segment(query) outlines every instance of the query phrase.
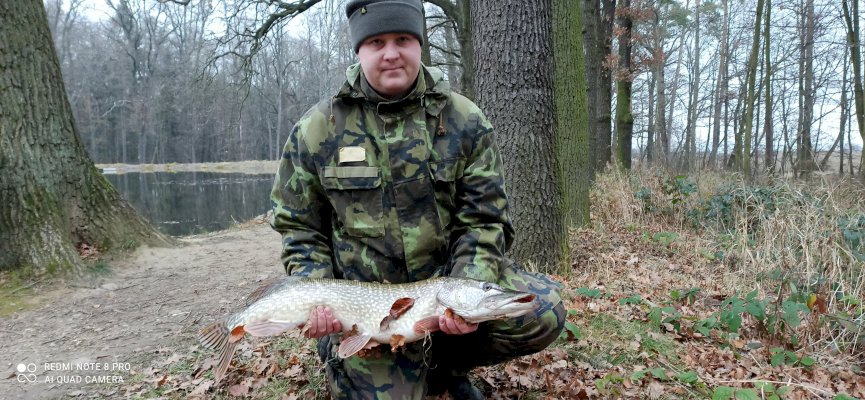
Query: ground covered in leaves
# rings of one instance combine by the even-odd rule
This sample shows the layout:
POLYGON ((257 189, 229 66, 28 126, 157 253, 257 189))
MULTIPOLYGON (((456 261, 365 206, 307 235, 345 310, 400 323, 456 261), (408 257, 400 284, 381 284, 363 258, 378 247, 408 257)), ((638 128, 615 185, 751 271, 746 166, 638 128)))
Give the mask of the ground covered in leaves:
MULTIPOLYGON (((690 194, 686 182, 668 178, 640 178, 612 176, 593 192, 593 226, 571 232, 571 266, 554 276, 563 283, 569 315, 566 333, 546 351, 501 365, 476 370, 472 378, 490 399, 604 398, 830 399, 865 398, 861 292, 847 290, 845 301, 818 285, 809 293, 780 274, 748 282, 742 268, 763 261, 712 237, 702 228, 687 227, 673 215, 690 194), (801 303, 788 293, 803 293, 801 303), (846 324, 829 324, 836 318, 846 324)), ((242 342, 226 378, 215 386, 211 369, 218 354, 201 349, 194 340, 197 330, 242 304, 242 298, 263 281, 278 274, 278 238, 262 220, 224 232, 189 238, 176 248, 138 250, 126 260, 111 263, 113 273, 86 288, 67 284, 37 285, 15 293, 22 306, 0 319, 0 348, 7 357, 8 374, 0 382, 0 393, 20 393, 22 398, 69 397, 94 398, 181 398, 326 399, 323 369, 313 351, 313 342, 292 333, 281 337, 242 342), (65 375, 98 376, 95 372, 47 370, 45 362, 70 363, 81 362, 128 362, 129 369, 110 373, 122 377, 123 383, 60 382, 57 378, 65 375), (36 382, 18 382, 17 363, 37 365, 36 382)))

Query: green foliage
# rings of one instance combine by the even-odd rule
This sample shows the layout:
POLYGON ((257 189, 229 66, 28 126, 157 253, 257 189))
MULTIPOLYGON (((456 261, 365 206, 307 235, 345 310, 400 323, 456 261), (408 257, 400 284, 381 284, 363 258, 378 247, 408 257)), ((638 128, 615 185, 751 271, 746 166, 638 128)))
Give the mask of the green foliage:
POLYGON ((744 220, 749 232, 753 232, 760 222, 772 215, 782 207, 790 202, 785 198, 782 189, 775 187, 727 187, 703 199, 698 206, 688 211, 687 216, 694 227, 703 227, 714 226, 723 231, 737 231, 737 220, 744 220))
POLYGON ((667 306, 665 307, 651 307, 648 316, 651 327, 656 331, 660 331, 660 326, 663 324, 670 324, 677 332, 681 331, 681 325, 680 320, 682 316, 674 307, 667 306))
POLYGON ((679 301, 685 304, 694 304, 697 295, 701 292, 701 288, 691 288, 683 291, 675 290, 670 291, 670 298, 674 301, 679 301))
POLYGON ((801 314, 808 314, 810 310, 805 303, 788 298, 779 302, 771 302, 766 299, 757 298, 758 294, 755 289, 743 298, 736 296, 729 297, 721 303, 721 309, 710 316, 695 323, 693 329, 705 336, 710 336, 713 329, 733 334, 739 333, 745 315, 749 315, 760 323, 766 330, 770 334, 776 338, 792 345, 798 345, 798 339, 794 332, 802 323, 801 314))
POLYGON ((670 377, 665 369, 660 367, 655 367, 657 368, 639 370, 632 373, 629 379, 632 381, 638 381, 650 375, 656 379, 665 381, 670 379, 670 377))
POLYGON ((777 347, 770 349, 771 356, 770 361, 771 366, 783 366, 781 365, 811 367, 815 362, 814 358, 807 356, 798 357, 794 352, 777 347))
POLYGON ((665 247, 669 247, 681 236, 675 232, 665 231, 662 232, 658 232, 652 235, 652 241, 661 245, 665 247))
POLYGON ((618 302, 620 305, 635 304, 641 304, 644 302, 641 296, 637 295, 633 295, 635 296, 632 296, 620 299, 618 302))
POLYGON ((605 397, 618 397, 621 393, 619 388, 624 379, 621 375, 615 372, 611 372, 604 376, 603 378, 594 380, 596 388, 601 395, 605 397))
POLYGON ((577 288, 575 292, 578 296, 582 296, 591 298, 595 299, 602 298, 603 294, 599 289, 595 289, 584 287, 580 287, 582 288, 577 288))
POLYGON ((847 245, 855 259, 861 262, 865 261, 865 215, 861 214, 852 216, 843 216, 838 218, 837 223, 838 227, 841 231, 843 243, 847 245))
POLYGON ((758 400, 762 399, 771 400, 780 400, 781 396, 786 395, 792 389, 789 385, 776 390, 775 386, 767 382, 757 382, 754 388, 735 388, 727 386, 718 386, 712 393, 712 400, 726 400, 730 399, 743 400, 758 400))
POLYGON ((661 179, 660 186, 661 195, 655 196, 650 188, 644 187, 634 193, 634 196, 642 203, 644 211, 653 213, 660 212, 667 214, 671 214, 675 212, 675 207, 680 204, 688 197, 697 191, 697 186, 695 182, 686 176, 681 175, 671 178, 661 179))

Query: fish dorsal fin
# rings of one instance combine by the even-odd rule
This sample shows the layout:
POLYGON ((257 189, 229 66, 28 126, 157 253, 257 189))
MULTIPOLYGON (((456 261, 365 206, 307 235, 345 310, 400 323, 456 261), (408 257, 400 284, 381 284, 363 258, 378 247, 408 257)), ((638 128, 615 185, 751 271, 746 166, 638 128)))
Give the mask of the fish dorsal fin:
POLYGON ((393 304, 387 316, 386 315, 380 323, 380 331, 384 331, 388 329, 391 322, 395 321, 399 318, 410 309, 414 306, 415 298, 405 297, 397 299, 393 304))
POLYGON ((246 299, 245 305, 248 306, 257 301, 265 297, 285 284, 299 280, 301 278, 289 276, 290 277, 277 277, 266 280, 257 288, 248 295, 246 299))
POLYGON ((338 356, 341 358, 347 358, 352 356, 365 348, 370 341, 372 336, 368 334, 357 334, 343 339, 338 349, 338 356))

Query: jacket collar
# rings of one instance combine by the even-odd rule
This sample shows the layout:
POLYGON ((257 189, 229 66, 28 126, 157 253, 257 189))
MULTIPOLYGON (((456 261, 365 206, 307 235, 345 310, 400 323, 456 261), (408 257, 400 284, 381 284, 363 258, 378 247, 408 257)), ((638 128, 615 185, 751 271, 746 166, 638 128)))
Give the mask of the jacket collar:
POLYGON ((428 114, 435 116, 439 114, 446 104, 450 89, 449 83, 443 79, 443 73, 440 69, 433 67, 421 66, 420 75, 424 78, 417 80, 414 90, 403 99, 395 100, 389 100, 382 98, 366 83, 359 62, 348 67, 346 71, 346 80, 334 97, 345 100, 352 99, 369 102, 381 105, 396 105, 400 103, 412 103, 419 100, 428 114))

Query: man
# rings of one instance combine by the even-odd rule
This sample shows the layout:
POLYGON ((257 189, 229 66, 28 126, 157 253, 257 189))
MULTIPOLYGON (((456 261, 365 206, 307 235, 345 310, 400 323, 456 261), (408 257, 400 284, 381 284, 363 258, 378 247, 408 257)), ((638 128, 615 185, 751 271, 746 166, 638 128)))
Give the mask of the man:
POLYGON ((272 194, 274 213, 273 227, 283 236, 283 262, 290 275, 396 283, 416 281, 438 276, 456 276, 497 283, 506 288, 537 293, 541 304, 537 312, 511 320, 470 325, 458 317, 442 316, 430 343, 414 342, 395 354, 385 349, 375 356, 340 359, 335 355, 342 327, 327 308, 314 309, 306 325, 308 337, 319 338, 319 354, 325 363, 332 397, 342 399, 417 399, 429 394, 448 392, 456 398, 483 398, 465 376, 473 367, 498 363, 544 349, 562 330, 565 312, 554 282, 542 275, 525 272, 503 256, 513 237, 499 155, 490 124, 474 103, 450 90, 440 71, 420 64, 423 18, 420 0, 351 0, 346 7, 352 43, 360 63, 347 68, 345 83, 333 97, 315 106, 298 122, 288 138, 272 194))

